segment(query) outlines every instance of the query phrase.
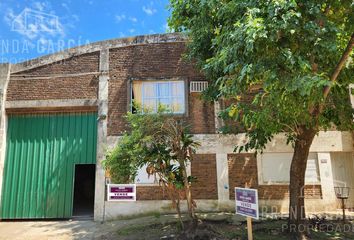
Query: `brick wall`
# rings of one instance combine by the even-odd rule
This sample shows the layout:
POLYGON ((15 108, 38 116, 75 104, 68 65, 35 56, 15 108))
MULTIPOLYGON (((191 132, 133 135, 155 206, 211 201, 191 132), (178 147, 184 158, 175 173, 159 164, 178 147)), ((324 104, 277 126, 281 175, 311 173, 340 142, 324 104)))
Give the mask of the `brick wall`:
POLYGON ((37 100, 60 99, 97 99, 97 94, 98 76, 91 75, 79 76, 61 77, 46 79, 38 79, 41 77, 48 77, 48 75, 87 73, 90 72, 99 72, 99 52, 95 52, 72 57, 58 62, 57 62, 32 69, 12 74, 9 83, 7 93, 7 101, 24 100, 37 100))
POLYGON ((195 154, 192 161, 191 166, 191 175, 197 178, 196 182, 192 183, 192 194, 195 199, 218 199, 217 183, 216 154, 195 154))
MULTIPOLYGON (((182 60, 182 55, 185 50, 185 43, 165 43, 131 46, 122 48, 110 49, 110 67, 109 96, 108 131, 108 135, 119 135, 126 130, 126 125, 123 117, 128 110, 128 105, 131 101, 128 98, 128 93, 130 89, 129 85, 131 80, 172 79, 178 78, 188 82, 194 80, 203 80, 202 76, 193 66, 193 65, 182 60)), ((213 104, 207 103, 201 100, 199 94, 188 94, 189 103, 187 108, 188 112, 186 119, 191 126, 192 133, 215 133, 214 112, 213 104)))
MULTIPOLYGON (((258 192, 261 199, 269 200, 278 199, 284 199, 289 198, 289 186, 287 185, 262 185, 258 186, 258 192)), ((321 199, 322 195, 321 185, 306 185, 304 190, 305 192, 305 198, 312 199, 321 199)))
POLYGON ((194 134, 202 133, 203 134, 211 133, 215 133, 215 125, 214 108, 214 104, 204 101, 206 100, 201 99, 201 93, 190 93, 189 96, 189 107, 188 105, 189 114, 187 118, 186 119, 188 123, 191 127, 191 132, 194 134))
MULTIPOLYGON (((196 181, 192 183, 192 195, 194 199, 218 199, 217 184, 216 159, 216 154, 196 154, 193 156, 193 160, 191 164, 191 175, 197 177, 196 181)), ((137 185, 137 200, 169 200, 169 196, 161 186, 149 186, 137 185)))
POLYGON ((169 200, 168 194, 165 191, 161 186, 148 186, 138 185, 137 188, 137 200, 169 200))
MULTIPOLYGON (((234 199, 234 187, 244 187, 246 182, 249 186, 249 187, 258 189, 258 194, 260 199, 274 200, 278 200, 285 199, 289 197, 288 185, 258 185, 257 162, 255 154, 228 154, 229 185, 229 189, 230 199, 234 199)), ((321 185, 305 185, 305 198, 311 198, 320 199, 322 196, 321 185)))

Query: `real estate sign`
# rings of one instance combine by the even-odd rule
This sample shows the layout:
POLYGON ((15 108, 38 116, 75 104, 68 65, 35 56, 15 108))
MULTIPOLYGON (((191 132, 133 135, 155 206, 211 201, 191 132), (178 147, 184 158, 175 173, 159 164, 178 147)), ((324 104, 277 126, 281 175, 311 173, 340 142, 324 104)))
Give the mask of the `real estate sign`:
POLYGON ((134 184, 107 184, 107 200, 110 201, 136 201, 136 185, 134 184))
POLYGON ((258 194, 257 189, 241 188, 236 187, 235 190, 236 211, 236 214, 257 219, 259 218, 258 194))

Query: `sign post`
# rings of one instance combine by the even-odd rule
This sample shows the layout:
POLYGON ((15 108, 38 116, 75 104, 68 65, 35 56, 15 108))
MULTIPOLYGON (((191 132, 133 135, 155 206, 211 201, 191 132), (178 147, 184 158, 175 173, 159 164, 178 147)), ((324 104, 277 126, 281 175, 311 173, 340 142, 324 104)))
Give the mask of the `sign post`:
POLYGON ((247 217, 247 224, 248 240, 253 240, 252 227, 252 218, 257 219, 259 219, 259 214, 258 197, 258 193, 256 189, 242 188, 235 187, 235 191, 236 213, 237 214, 247 217))
POLYGON ((248 240, 253 240, 252 224, 252 219, 251 217, 247 217, 247 226, 248 240))

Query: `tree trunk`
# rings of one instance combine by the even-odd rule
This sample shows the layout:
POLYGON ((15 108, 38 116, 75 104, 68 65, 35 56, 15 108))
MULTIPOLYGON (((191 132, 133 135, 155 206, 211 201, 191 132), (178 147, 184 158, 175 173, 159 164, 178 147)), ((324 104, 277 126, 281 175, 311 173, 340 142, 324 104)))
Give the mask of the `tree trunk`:
POLYGON ((195 214, 193 202, 191 192, 190 185, 188 181, 188 177, 186 169, 186 166, 183 160, 182 161, 181 159, 180 164, 182 171, 184 185, 186 197, 187 204, 188 210, 189 215, 193 222, 194 223, 195 223, 197 219, 195 214))
MULTIPOLYGON (((180 206, 180 196, 177 196, 176 203, 176 208, 178 216, 180 222, 181 228, 182 229, 184 230, 184 223, 183 223, 181 211, 180 206)), ((180 194, 178 193, 177 193, 178 195, 180 194)))
POLYGON ((295 235, 302 235, 299 231, 299 225, 303 223, 305 218, 304 197, 305 175, 306 168, 310 147, 316 133, 315 129, 306 129, 305 127, 301 127, 300 130, 301 131, 297 138, 295 142, 294 152, 291 164, 290 173, 290 181, 289 190, 290 194, 289 211, 289 231, 295 235))

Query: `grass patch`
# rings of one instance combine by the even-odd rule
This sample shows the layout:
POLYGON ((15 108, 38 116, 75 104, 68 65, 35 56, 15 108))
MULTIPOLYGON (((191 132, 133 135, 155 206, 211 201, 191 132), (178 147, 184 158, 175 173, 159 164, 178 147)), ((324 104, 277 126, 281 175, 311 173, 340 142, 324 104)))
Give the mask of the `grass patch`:
POLYGON ((161 213, 157 211, 150 211, 152 212, 147 212, 139 214, 125 215, 119 216, 113 219, 112 219, 108 221, 125 220, 129 220, 141 218, 146 217, 150 217, 152 216, 156 218, 160 218, 161 217, 161 213))
POLYGON ((159 224, 152 224, 150 225, 134 225, 126 227, 123 228, 117 231, 117 234, 120 236, 128 236, 134 233, 140 232, 144 232, 149 229, 152 229, 158 227, 159 224))
POLYGON ((128 226, 121 229, 120 229, 116 232, 117 236, 116 240, 144 240, 159 239, 163 236, 169 236, 174 235, 179 232, 178 225, 177 223, 173 223, 169 224, 156 224, 142 225, 138 225, 128 226))

